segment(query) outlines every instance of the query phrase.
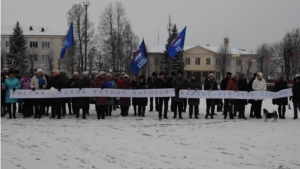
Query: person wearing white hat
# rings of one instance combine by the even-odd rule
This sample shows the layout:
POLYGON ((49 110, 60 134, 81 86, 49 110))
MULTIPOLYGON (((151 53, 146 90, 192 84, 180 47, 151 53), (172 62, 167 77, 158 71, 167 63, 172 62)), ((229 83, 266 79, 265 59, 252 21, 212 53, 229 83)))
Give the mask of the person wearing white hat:
MULTIPOLYGON (((255 92, 256 91, 266 91, 266 82, 263 77, 263 75, 260 71, 258 74, 257 72, 256 79, 253 81, 252 88, 255 92)), ((261 119, 262 117, 261 113, 262 105, 262 101, 264 100, 254 100, 254 112, 255 116, 257 119, 261 119)))

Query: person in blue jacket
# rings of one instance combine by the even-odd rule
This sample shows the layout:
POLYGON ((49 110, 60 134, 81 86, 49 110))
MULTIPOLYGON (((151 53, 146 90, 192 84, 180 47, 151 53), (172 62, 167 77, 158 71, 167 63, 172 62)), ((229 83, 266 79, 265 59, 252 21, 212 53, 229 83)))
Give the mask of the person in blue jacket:
POLYGON ((14 90, 19 89, 21 88, 19 80, 15 77, 15 73, 14 70, 10 69, 8 73, 9 76, 8 77, 5 81, 6 91, 6 95, 5 102, 7 107, 7 111, 9 114, 9 119, 12 119, 12 116, 15 120, 16 118, 16 104, 18 101, 18 99, 14 99, 10 98, 10 90, 16 91, 14 90), (13 106, 13 113, 12 115, 11 106, 13 106))

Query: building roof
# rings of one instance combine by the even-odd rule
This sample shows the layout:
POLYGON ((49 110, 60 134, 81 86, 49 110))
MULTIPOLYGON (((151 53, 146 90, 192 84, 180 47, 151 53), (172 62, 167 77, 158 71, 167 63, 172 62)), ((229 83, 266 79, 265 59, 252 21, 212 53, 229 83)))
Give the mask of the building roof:
MULTIPOLYGON (((32 26, 25 26, 21 26, 23 31, 23 34, 29 36, 27 35, 35 36, 48 35, 55 36, 59 35, 58 36, 66 35, 66 33, 63 33, 46 27, 33 25, 32 26), (45 30, 43 31, 42 32, 42 27, 45 30), (30 27, 33 29, 31 30, 30 31, 30 27)), ((7 25, 1 25, 1 35, 11 35, 15 26, 7 25)))
MULTIPOLYGON (((197 47, 198 47, 198 46, 213 52, 218 54, 219 46, 201 46, 197 45, 197 46, 184 46, 184 51, 197 47)), ((166 49, 165 50, 165 46, 161 46, 163 45, 159 46, 152 47, 148 49, 147 50, 148 53, 164 53, 166 49)), ((254 54, 256 53, 252 53, 248 51, 240 49, 230 47, 231 53, 232 54, 243 54, 245 55, 250 54, 254 54)))

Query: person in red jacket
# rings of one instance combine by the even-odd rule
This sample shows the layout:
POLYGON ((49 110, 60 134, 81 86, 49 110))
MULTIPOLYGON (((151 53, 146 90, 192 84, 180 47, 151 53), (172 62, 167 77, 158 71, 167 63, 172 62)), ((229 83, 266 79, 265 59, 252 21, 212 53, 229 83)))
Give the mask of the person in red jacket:
MULTIPOLYGON (((124 116, 128 116, 129 107, 131 106, 131 98, 123 97, 124 98, 120 98, 121 106, 121 115, 124 116)), ((119 89, 124 89, 126 90, 131 89, 132 85, 131 87, 131 83, 129 79, 129 75, 124 75, 123 82, 120 84, 119 89)))
POLYGON ((125 72, 122 72, 120 76, 117 81, 117 88, 120 88, 121 83, 123 82, 124 78, 123 78, 125 74, 125 72))
MULTIPOLYGON (((107 97, 96 97, 96 107, 97 115, 97 119, 100 119, 100 116, 103 119, 105 119, 105 113, 107 110, 108 102, 107 97)), ((99 74, 99 76, 94 79, 94 88, 101 88, 101 89, 105 88, 105 84, 107 83, 106 74, 104 71, 100 71, 99 74)))
MULTIPOLYGON (((231 77, 227 85, 226 90, 238 91, 238 84, 239 76, 237 75, 233 75, 232 79, 231 77)), ((233 116, 233 105, 235 102, 235 100, 233 99, 227 99, 228 101, 228 111, 224 111, 224 119, 228 118, 227 117, 228 112, 229 110, 229 115, 230 119, 234 119, 233 116)))

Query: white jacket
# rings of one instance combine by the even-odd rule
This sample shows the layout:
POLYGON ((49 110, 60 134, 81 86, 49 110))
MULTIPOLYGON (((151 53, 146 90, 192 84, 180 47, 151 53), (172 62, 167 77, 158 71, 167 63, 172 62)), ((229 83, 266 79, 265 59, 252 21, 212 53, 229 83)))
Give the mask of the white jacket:
POLYGON ((253 81, 252 88, 254 91, 266 91, 266 83, 264 79, 263 78, 260 80, 258 80, 257 78, 253 81))
POLYGON ((39 89, 46 89, 47 85, 47 81, 45 77, 41 77, 44 78, 45 82, 45 86, 44 84, 42 88, 39 88, 39 84, 38 79, 36 76, 33 76, 33 77, 30 84, 31 90, 32 88, 39 89))

